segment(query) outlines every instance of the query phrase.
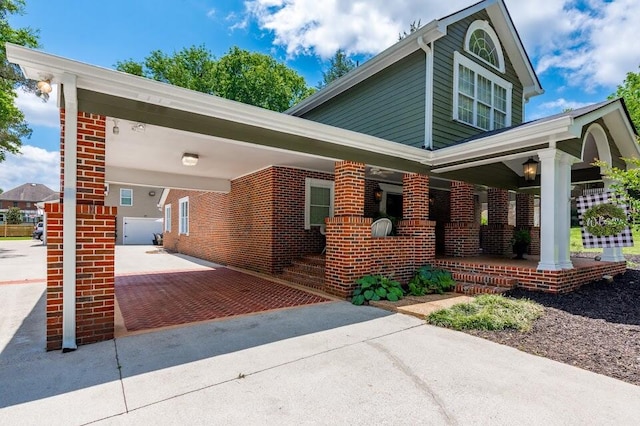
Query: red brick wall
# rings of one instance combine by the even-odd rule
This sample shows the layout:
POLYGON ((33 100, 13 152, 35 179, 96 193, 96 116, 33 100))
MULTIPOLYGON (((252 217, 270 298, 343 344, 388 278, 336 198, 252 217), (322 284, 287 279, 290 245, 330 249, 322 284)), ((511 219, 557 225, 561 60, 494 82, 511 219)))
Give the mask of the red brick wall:
MULTIPOLYGON (((110 207, 86 205, 78 205, 77 210, 76 293, 76 340, 79 345, 112 339, 114 328, 114 295, 115 225, 116 207, 110 207)), ((45 204, 47 218, 47 350, 60 349, 62 345, 63 267, 63 204, 45 204)))
POLYGON ((364 202, 365 190, 364 178, 365 164, 347 161, 336 162, 335 171, 335 205, 334 212, 335 216, 364 216, 364 202))
POLYGON ((333 176, 325 173, 280 167, 272 167, 238 179, 231 182, 231 192, 227 194, 171 190, 165 204, 172 204, 172 231, 165 234, 163 243, 167 249, 216 262, 271 274, 279 272, 294 259, 312 253, 320 253, 326 242, 316 226, 309 230, 304 230, 305 178, 333 180, 333 176), (179 235, 178 219, 179 215, 178 199, 189 195, 190 207, 190 224, 189 235, 179 235))
POLYGON ((403 219, 429 219, 429 177, 426 175, 408 173, 403 175, 403 219))
POLYGON ((465 257, 478 255, 480 249, 479 242, 480 234, 476 211, 476 201, 473 192, 473 185, 464 182, 456 181, 451 182, 450 203, 450 208, 451 222, 445 225, 445 254, 448 256, 465 257))

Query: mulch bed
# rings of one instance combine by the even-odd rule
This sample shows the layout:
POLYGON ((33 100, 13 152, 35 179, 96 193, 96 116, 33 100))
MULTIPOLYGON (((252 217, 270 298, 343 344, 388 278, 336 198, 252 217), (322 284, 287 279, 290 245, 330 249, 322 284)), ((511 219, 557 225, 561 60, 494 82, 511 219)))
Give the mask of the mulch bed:
POLYGON ((591 283, 570 294, 556 295, 525 291, 518 288, 506 294, 516 298, 527 298, 542 304, 545 309, 544 315, 534 323, 531 331, 524 333, 513 331, 467 331, 468 333, 536 355, 541 356, 625 381, 640 386, 640 271, 629 269, 625 274, 615 278, 613 282, 600 281, 591 283))

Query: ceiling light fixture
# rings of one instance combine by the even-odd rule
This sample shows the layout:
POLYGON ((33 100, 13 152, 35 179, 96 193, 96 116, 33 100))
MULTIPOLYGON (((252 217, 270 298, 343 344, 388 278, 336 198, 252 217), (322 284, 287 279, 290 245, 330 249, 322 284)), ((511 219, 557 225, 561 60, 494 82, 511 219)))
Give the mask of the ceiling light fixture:
POLYGON ((198 163, 199 157, 197 154, 189 153, 184 153, 182 157, 182 164, 185 166, 194 166, 198 163))
POLYGON ((537 167, 539 162, 530 157, 523 165, 523 174, 526 182, 531 182, 535 181, 537 173, 537 167))
POLYGON ((141 123, 136 123, 132 126, 132 130, 136 132, 144 132, 145 130, 145 124, 141 123))
POLYGON ((119 130, 118 123, 118 122, 115 118, 114 121, 114 125, 112 129, 113 134, 115 135, 119 134, 120 128, 119 130))

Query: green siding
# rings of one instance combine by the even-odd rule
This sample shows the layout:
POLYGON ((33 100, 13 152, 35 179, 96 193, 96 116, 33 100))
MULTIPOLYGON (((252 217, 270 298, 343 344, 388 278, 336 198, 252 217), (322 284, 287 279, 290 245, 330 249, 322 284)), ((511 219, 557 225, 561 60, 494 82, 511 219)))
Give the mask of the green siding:
POLYGON ((375 136, 416 147, 422 147, 424 143, 425 113, 425 53, 419 50, 398 62, 303 115, 307 119, 375 136))
POLYGON ((511 125, 521 124, 523 118, 522 105, 523 89, 511 62, 503 48, 505 63, 505 70, 504 74, 484 64, 473 56, 468 54, 464 50, 464 40, 468 26, 475 20, 484 20, 491 22, 487 13, 483 10, 449 26, 447 30, 447 36, 437 40, 434 44, 434 103, 433 126, 433 140, 435 149, 445 147, 456 143, 461 140, 484 132, 482 130, 453 120, 453 58, 455 50, 459 52, 490 71, 513 84, 512 97, 511 125))

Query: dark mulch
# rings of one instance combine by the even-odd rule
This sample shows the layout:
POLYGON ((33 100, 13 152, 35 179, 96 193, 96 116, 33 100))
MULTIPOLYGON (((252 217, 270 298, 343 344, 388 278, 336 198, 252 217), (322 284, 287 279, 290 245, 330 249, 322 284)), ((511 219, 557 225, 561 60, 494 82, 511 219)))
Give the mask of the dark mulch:
POLYGON ((545 306, 545 314, 535 322, 530 332, 504 331, 493 332, 481 331, 468 331, 468 333, 531 353, 625 381, 640 386, 640 271, 630 269, 623 275, 615 278, 614 282, 599 281, 584 286, 571 294, 557 295, 531 292, 517 289, 507 294, 516 298, 528 298, 545 306))

